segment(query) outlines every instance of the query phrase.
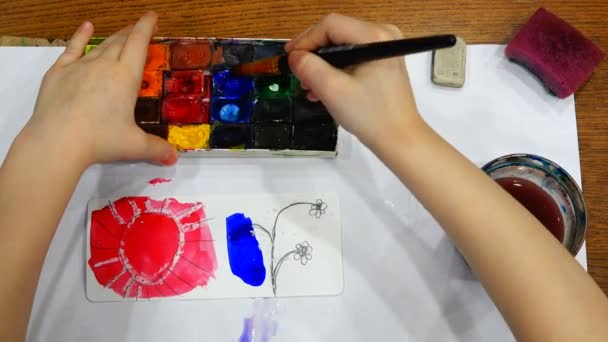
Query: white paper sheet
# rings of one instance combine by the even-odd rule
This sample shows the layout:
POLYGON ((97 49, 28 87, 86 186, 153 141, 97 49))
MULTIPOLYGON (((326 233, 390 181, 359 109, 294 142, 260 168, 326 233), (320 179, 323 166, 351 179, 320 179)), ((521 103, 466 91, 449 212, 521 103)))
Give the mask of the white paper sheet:
MULTIPOLYGON (((201 229, 209 232, 210 241, 200 241, 200 234, 196 234, 199 240, 184 244, 172 259, 173 265, 160 268, 159 276, 153 277, 147 276, 141 284, 130 280, 135 276, 141 276, 142 271, 125 269, 130 263, 124 252, 126 245, 124 234, 120 239, 106 235, 111 224, 97 223, 99 250, 91 238, 91 212, 104 208, 118 199, 95 199, 89 202, 87 220, 86 266, 87 296, 91 301, 105 301, 181 299, 185 300, 202 299, 310 296, 339 295, 343 290, 342 252, 338 201, 334 193, 303 193, 299 194, 279 194, 216 196, 173 196, 169 194, 151 199, 159 201, 155 209, 149 200, 138 206, 136 201, 128 200, 122 211, 114 205, 108 208, 113 215, 107 218, 113 221, 115 215, 125 223, 124 227, 130 227, 135 217, 141 214, 161 212, 175 218, 166 207, 175 201, 184 204, 201 204, 205 216, 195 223, 196 227, 179 226, 177 230, 182 230, 181 242, 191 239, 184 231, 201 229), (227 248, 227 217, 241 213, 271 233, 276 218, 274 246, 265 232, 255 228, 251 231, 258 243, 266 273, 263 283, 251 286, 233 272, 227 248), (210 251, 213 257, 206 255, 200 257, 205 268, 212 263, 209 258, 215 259, 214 269, 200 271, 200 265, 185 257, 183 249, 210 251), (186 273, 196 273, 207 282, 200 286, 176 272, 176 268, 186 273), (108 271, 108 267, 112 267, 110 273, 114 276, 101 285, 95 276, 94 270, 108 271), (171 283, 188 290, 174 296, 171 283), (275 294, 273 290, 271 268, 277 269, 275 294), (89 261, 93 252, 100 253, 91 267, 89 261), (125 285, 119 284, 118 278, 129 280, 125 285), (270 259, 273 251, 275 263, 271 265, 270 259), (279 269, 277 263, 286 256, 279 269), (158 278, 169 277, 163 281, 158 278)), ((243 261, 233 257, 232 262, 239 263, 243 261)), ((123 234, 130 228, 123 228, 123 234)))
MULTIPOLYGON (((142 303, 90 303, 85 296, 84 268, 86 203, 91 198, 141 194, 156 195, 171 193, 178 195, 227 195, 241 193, 316 192, 333 191, 339 195, 343 231, 344 291, 341 296, 279 299, 275 341, 513 341, 512 335, 495 307, 442 230, 392 174, 357 140, 341 131, 344 140, 337 160, 257 159, 180 160, 176 167, 164 168, 140 163, 93 166, 84 174, 59 226, 43 268, 30 322, 29 341, 237 341, 245 320, 256 308, 253 300, 173 301, 142 303), (157 177, 174 178, 173 182, 151 187, 146 180, 157 177)), ((466 83, 463 89, 449 89, 431 85, 430 78, 431 55, 423 54, 408 57, 407 62, 420 111, 433 127, 479 166, 500 155, 517 152, 535 153, 558 162, 581 184, 574 99, 559 100, 547 94, 539 83, 520 67, 510 63, 503 56, 503 45, 468 46, 466 83)), ((13 138, 29 117, 41 77, 62 49, 58 48, 0 48, 0 97, 2 108, 0 119, 0 155, 4 156, 13 138)), ((584 247, 576 258, 586 266, 584 247)))

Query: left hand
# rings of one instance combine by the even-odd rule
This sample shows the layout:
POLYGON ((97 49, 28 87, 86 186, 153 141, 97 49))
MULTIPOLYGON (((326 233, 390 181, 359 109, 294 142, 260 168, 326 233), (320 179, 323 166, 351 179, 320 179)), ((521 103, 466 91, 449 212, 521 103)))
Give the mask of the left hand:
POLYGON ((156 30, 157 16, 154 12, 148 12, 135 25, 128 26, 117 32, 105 40, 91 52, 83 56, 84 49, 95 30, 90 22, 84 22, 74 34, 65 51, 48 71, 44 77, 32 117, 21 134, 43 143, 53 143, 64 153, 75 154, 85 168, 94 163, 121 160, 146 160, 166 165, 175 164, 178 155, 176 149, 163 139, 146 133, 137 126, 134 119, 134 111, 150 40, 156 30))

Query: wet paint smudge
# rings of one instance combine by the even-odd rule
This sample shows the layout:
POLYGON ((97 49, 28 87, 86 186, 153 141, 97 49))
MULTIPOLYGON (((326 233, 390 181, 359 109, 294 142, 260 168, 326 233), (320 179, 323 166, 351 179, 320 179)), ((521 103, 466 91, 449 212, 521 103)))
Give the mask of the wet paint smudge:
POLYGON ((279 306, 277 301, 274 299, 263 298, 265 299, 259 299, 254 302, 254 312, 252 316, 244 319, 243 330, 239 338, 238 342, 269 342, 276 334, 278 328, 276 318, 279 306))
POLYGON ((186 293, 199 286, 204 287, 213 276, 218 265, 212 238, 202 203, 181 203, 172 198, 157 200, 146 197, 123 197, 92 213, 89 247, 91 258, 87 261, 99 284, 113 291, 124 298, 144 299, 162 297, 170 297, 186 293))
POLYGON ((240 213, 236 213, 226 218, 227 248, 228 252, 229 262, 232 273, 251 286, 259 286, 263 284, 266 277, 266 269, 264 265, 263 255, 261 251, 256 237, 251 219, 240 213))
POLYGON ((149 184, 154 186, 159 184, 171 182, 172 180, 173 179, 163 178, 155 178, 148 181, 149 184))

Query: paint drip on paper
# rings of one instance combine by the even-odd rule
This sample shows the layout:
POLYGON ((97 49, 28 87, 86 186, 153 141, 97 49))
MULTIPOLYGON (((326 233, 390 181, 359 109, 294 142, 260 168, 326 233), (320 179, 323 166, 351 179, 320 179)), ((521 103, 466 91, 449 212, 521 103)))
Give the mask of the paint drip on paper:
POLYGON ((155 178, 150 180, 149 179, 148 183, 153 186, 164 183, 168 183, 172 181, 172 179, 166 178, 155 178))

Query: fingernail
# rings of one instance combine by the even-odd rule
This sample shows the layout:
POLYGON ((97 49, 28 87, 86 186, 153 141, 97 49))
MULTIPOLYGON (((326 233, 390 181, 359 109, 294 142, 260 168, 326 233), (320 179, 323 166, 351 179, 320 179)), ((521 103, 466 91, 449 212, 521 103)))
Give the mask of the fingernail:
POLYGON ((178 155, 177 151, 173 150, 161 161, 162 166, 163 165, 168 166, 174 165, 177 161, 178 157, 178 155))
POLYGON ((301 64, 302 59, 306 57, 306 52, 305 52, 301 50, 295 50, 289 53, 289 55, 288 62, 289 60, 289 65, 294 74, 298 75, 299 67, 301 64))
POLYGON ((89 25, 91 23, 88 21, 83 21, 85 22, 81 23, 77 30, 77 31, 81 31, 85 29, 85 27, 89 25))
POLYGON ((292 48, 294 40, 291 40, 287 42, 284 47, 284 49, 288 54, 292 49, 292 48))
POLYGON ((149 11, 143 16, 157 16, 156 12, 154 11, 149 11))
POLYGON ((307 99, 311 102, 319 102, 319 98, 312 92, 309 91, 307 94, 307 99))
POLYGON ((144 25, 143 24, 144 21, 145 23, 146 17, 148 17, 156 14, 152 11, 147 11, 143 16, 139 18, 135 25, 136 26, 144 25))

